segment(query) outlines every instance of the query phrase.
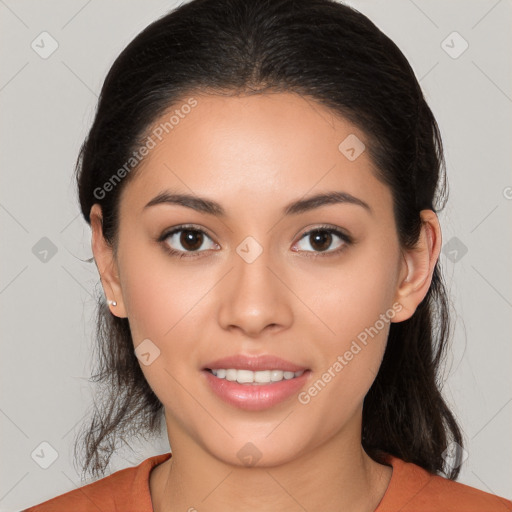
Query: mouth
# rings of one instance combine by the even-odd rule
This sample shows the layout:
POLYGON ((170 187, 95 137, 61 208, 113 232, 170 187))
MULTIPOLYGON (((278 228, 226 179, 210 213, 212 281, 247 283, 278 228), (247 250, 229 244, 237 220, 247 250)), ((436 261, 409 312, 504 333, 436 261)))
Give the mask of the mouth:
POLYGON ((218 379, 224 379, 231 382, 236 382, 240 384, 261 385, 266 385, 300 377, 306 370, 300 370, 295 372, 279 370, 279 369, 253 371, 244 369, 227 368, 229 369, 218 368, 220 369, 205 369, 218 379))
POLYGON ((249 411, 261 411, 275 406, 290 399, 300 391, 307 383, 311 374, 311 370, 305 367, 271 355, 249 356, 237 355, 208 363, 202 370, 207 385, 214 394, 224 402, 237 408, 249 411))

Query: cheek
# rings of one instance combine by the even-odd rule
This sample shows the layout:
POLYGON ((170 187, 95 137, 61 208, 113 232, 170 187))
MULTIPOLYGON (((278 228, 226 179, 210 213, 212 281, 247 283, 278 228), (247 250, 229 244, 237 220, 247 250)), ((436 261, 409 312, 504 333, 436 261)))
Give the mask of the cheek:
MULTIPOLYGON (((361 333, 362 339, 366 330, 377 325, 378 331, 383 330, 383 338, 387 338, 388 321, 382 326, 381 315, 394 316, 394 312, 390 311, 396 293, 398 246, 386 242, 382 239, 366 243, 362 246, 349 251, 332 265, 310 264, 301 271, 301 276, 294 281, 301 284, 297 290, 299 295, 307 298, 307 303, 316 315, 306 315, 306 322, 316 322, 323 335, 321 339, 329 341, 328 346, 340 351, 361 333)), ((327 350, 331 357, 333 350, 327 350)))
POLYGON ((199 311, 198 302, 211 286, 203 273, 183 270, 183 266, 170 262, 166 255, 155 249, 137 249, 133 247, 126 247, 124 259, 120 260, 120 272, 123 277, 122 284, 123 295, 130 324, 130 328, 135 348, 148 338, 154 346, 145 342, 151 354, 151 362, 147 365, 141 361, 140 366, 148 383, 160 400, 167 408, 179 410, 183 409, 183 404, 190 402, 189 392, 195 394, 194 381, 190 382, 190 376, 200 357, 200 348, 197 343, 199 337, 198 326, 202 325, 197 318, 199 311), (154 359, 152 354, 159 354, 154 359))
POLYGON ((321 362, 311 383, 299 399, 300 404, 317 411, 318 417, 329 418, 325 428, 334 427, 344 418, 349 417, 362 402, 377 375, 385 349, 391 321, 397 312, 393 307, 393 299, 395 295, 396 271, 395 263, 399 253, 397 247, 383 244, 355 252, 337 268, 319 269, 306 280, 312 290, 315 282, 314 308, 324 325, 318 324, 325 335, 318 336, 315 350, 316 360, 321 362))
POLYGON ((125 250, 125 256, 120 262, 120 270, 123 276, 122 283, 123 296, 135 345, 143 338, 153 339, 163 342, 172 339, 180 329, 182 324, 189 323, 194 318, 195 310, 194 306, 212 285, 205 278, 205 273, 194 272, 185 266, 172 261, 160 248, 150 247, 135 249, 130 247, 125 250))
POLYGON ((332 434, 356 414, 378 373, 385 350, 391 321, 395 313, 390 302, 392 298, 390 291, 386 288, 388 278, 385 273, 373 272, 371 277, 367 274, 363 276, 332 279, 330 288, 331 292, 322 294, 323 306, 319 306, 323 319, 334 333, 318 337, 315 349, 315 360, 321 362, 315 369, 309 384, 298 397, 298 401, 305 409, 306 413, 313 423, 320 422, 319 426, 326 435, 332 434))
MULTIPOLYGON (((176 403, 183 393, 178 382, 187 382, 202 356, 200 341, 204 336, 204 306, 209 292, 215 282, 208 270, 199 271, 191 265, 175 262, 159 248, 149 247, 146 240, 146 248, 142 244, 125 247, 124 256, 119 261, 122 280, 123 297, 130 324, 130 328, 135 348, 148 338, 156 347, 155 352, 159 356, 149 365, 141 364, 141 368, 148 382, 161 401, 169 405, 176 403)), ((186 392, 182 397, 187 398, 186 392)))
POLYGON ((382 331, 366 344, 355 340, 340 344, 338 350, 333 351, 327 365, 313 376, 310 382, 298 396, 299 410, 297 416, 301 415, 308 424, 308 428, 313 432, 321 433, 320 437, 327 438, 339 432, 341 426, 350 424, 357 429, 351 419, 358 418, 363 406, 364 398, 374 381, 378 371, 385 347, 386 333, 382 331))

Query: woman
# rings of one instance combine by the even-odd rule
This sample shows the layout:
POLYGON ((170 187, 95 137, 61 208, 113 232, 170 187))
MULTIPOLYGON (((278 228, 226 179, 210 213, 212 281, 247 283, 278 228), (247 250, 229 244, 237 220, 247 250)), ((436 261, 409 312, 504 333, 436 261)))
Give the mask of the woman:
POLYGON ((92 229, 92 247, 106 299, 100 302, 98 322, 98 378, 104 385, 103 403, 83 437, 85 451, 84 470, 102 476, 119 438, 156 433, 163 415, 172 450, 27 510, 32 511, 86 510, 155 512, 216 510, 485 511, 511 510, 511 501, 456 482, 464 452, 461 432, 438 387, 437 375, 449 334, 447 301, 438 260, 442 233, 437 216, 445 198, 443 149, 437 125, 408 62, 395 44, 358 11, 329 0, 193 0, 147 27, 119 56, 105 80, 93 126, 82 148, 76 171, 82 213, 92 229))

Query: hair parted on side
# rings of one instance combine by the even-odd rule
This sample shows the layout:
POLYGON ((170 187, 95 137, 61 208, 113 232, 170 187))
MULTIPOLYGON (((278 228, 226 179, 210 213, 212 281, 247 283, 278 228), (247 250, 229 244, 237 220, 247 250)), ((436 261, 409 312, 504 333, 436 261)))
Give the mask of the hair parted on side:
MULTIPOLYGON (((322 104, 360 128, 368 139, 367 149, 381 180, 392 190, 396 228, 403 248, 415 247, 421 228, 420 210, 428 208, 437 212, 445 206, 447 187, 442 143, 438 125, 408 61, 398 47, 366 17, 353 8, 332 0, 191 0, 149 25, 118 55, 103 84, 94 121, 78 157, 76 170, 80 204, 84 219, 90 224, 89 212, 93 203, 100 203, 103 214, 103 237, 116 250, 120 193, 136 172, 136 167, 106 194, 97 192, 129 160, 157 118, 174 105, 195 94, 217 94, 232 95, 292 92, 322 104)), ((462 432, 441 394, 439 375, 450 334, 449 304, 438 261, 429 291, 410 319, 391 325, 386 349, 378 375, 363 401, 362 444, 367 454, 380 463, 385 452, 416 464, 433 473, 442 472, 455 480, 460 468, 447 465, 442 454, 452 440, 463 447, 462 432)), ((95 361, 95 374, 91 377, 99 386, 90 423, 84 425, 75 442, 75 458, 82 458, 82 472, 102 476, 119 442, 134 436, 150 436, 158 433, 164 408, 145 379, 134 351, 128 319, 114 317, 101 296, 98 303, 95 361)))

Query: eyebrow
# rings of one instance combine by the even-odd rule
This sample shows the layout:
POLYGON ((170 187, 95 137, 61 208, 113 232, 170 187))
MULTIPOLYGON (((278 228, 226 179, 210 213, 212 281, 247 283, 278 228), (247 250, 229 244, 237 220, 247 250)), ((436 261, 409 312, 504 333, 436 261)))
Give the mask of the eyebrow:
MULTIPOLYGON (((282 215, 297 215, 324 206, 332 204, 349 204, 361 206, 371 214, 373 213, 371 207, 364 201, 348 193, 339 191, 331 191, 333 192, 322 193, 292 202, 285 206, 282 210, 282 215)), ((226 211, 220 204, 210 199, 193 195, 164 191, 155 197, 145 205, 144 209, 157 205, 166 204, 171 204, 178 205, 193 209, 199 212, 220 217, 226 217, 226 211)))

